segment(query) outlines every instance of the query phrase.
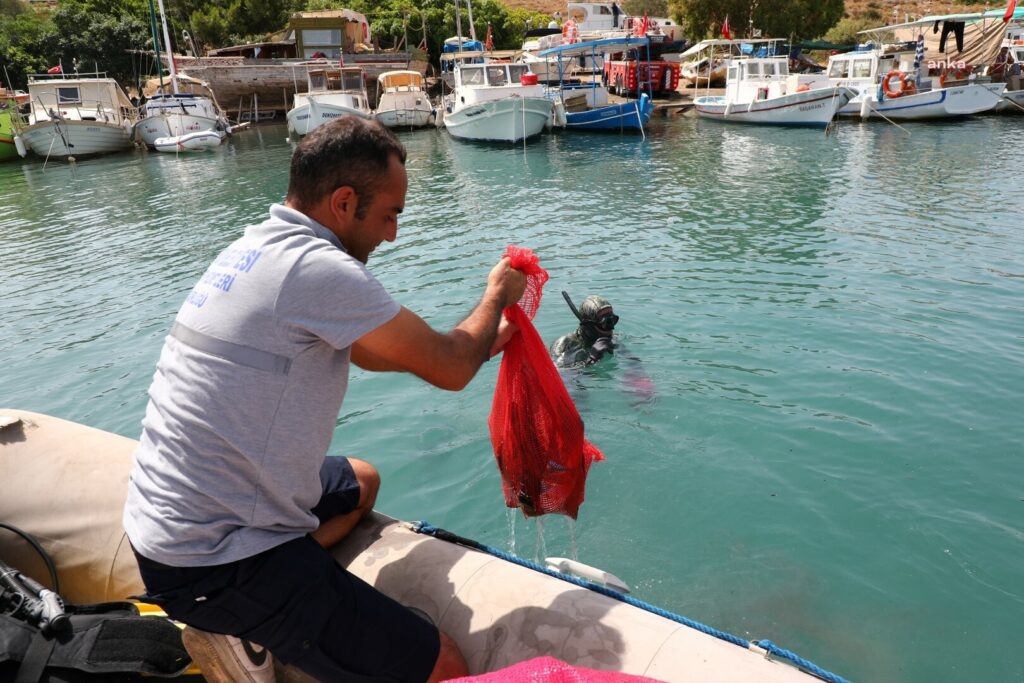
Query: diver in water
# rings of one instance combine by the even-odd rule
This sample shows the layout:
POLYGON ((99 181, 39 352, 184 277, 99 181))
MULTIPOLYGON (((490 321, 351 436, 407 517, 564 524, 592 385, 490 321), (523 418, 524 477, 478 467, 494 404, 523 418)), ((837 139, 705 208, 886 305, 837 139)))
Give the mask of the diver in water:
POLYGON ((557 339, 551 346, 550 351, 556 365, 560 367, 569 367, 595 364, 606 354, 614 353, 613 331, 619 319, 608 300, 598 295, 586 296, 578 310, 564 290, 562 294, 573 313, 580 322, 576 330, 557 339))

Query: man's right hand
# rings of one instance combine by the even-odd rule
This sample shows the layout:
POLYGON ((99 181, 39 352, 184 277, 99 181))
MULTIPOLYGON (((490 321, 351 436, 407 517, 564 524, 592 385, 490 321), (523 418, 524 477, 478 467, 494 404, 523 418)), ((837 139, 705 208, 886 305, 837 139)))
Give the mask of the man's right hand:
POLYGON ((524 293, 527 281, 526 277, 521 271, 511 268, 509 258, 503 257, 492 269, 488 276, 488 289, 495 293, 503 303, 502 308, 507 308, 517 303, 524 293))

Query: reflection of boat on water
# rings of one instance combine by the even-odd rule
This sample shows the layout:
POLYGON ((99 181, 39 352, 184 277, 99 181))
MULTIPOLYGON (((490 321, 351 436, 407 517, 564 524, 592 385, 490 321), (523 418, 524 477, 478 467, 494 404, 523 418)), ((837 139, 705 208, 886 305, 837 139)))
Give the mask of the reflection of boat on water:
MULTIPOLYGON (((458 643, 472 674, 487 673, 546 654, 578 667, 651 676, 662 681, 757 681, 761 683, 807 683, 817 679, 782 661, 796 657, 767 641, 748 641, 656 608, 616 591, 614 577, 583 566, 585 580, 557 572, 580 565, 548 557, 549 569, 425 524, 406 523, 372 512, 345 540, 330 549, 333 556, 345 569, 401 604, 420 610, 458 643)), ((53 561, 63 598, 81 604, 121 600, 144 593, 135 558, 123 529, 122 518, 135 440, 37 413, 5 408, 2 412, 0 475, 6 490, 0 501, 0 520, 32 535, 53 561)), ((36 550, 16 534, 0 534, 0 555, 6 563, 41 581, 48 571, 36 550)))
POLYGON ((373 117, 366 91, 364 71, 359 67, 343 67, 341 68, 321 68, 311 69, 308 73, 308 89, 306 93, 295 94, 293 108, 287 112, 288 130, 300 136, 304 136, 322 124, 341 117, 350 115, 368 119, 373 117))

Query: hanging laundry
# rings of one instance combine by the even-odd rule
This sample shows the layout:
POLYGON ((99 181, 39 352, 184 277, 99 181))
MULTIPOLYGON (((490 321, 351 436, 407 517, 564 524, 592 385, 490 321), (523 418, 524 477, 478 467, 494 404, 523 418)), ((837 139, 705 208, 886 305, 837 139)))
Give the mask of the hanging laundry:
POLYGON ((939 48, 939 52, 945 53, 945 48, 946 40, 949 34, 953 32, 955 39, 958 53, 963 51, 963 47, 965 26, 965 22, 961 21, 945 21, 943 25, 942 33, 940 37, 939 48))

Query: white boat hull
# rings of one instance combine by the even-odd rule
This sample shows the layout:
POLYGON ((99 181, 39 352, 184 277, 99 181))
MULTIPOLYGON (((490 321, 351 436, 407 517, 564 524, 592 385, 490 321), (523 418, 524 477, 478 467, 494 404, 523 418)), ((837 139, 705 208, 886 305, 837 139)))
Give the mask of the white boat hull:
POLYGON ((144 118, 135 125, 135 138, 143 142, 149 147, 154 148, 158 138, 168 138, 184 136, 194 133, 207 131, 212 132, 217 130, 219 123, 217 119, 203 116, 165 113, 144 118))
POLYGON ((160 137, 155 140, 153 146, 158 151, 168 153, 174 153, 211 150, 221 145, 226 137, 226 133, 222 131, 205 130, 177 136, 160 137))
POLYGON ((501 99, 480 102, 448 111, 444 114, 444 123, 449 133, 455 137, 470 140, 516 142, 540 134, 552 120, 553 102, 543 97, 523 97, 514 96, 501 99))
POLYGON ((65 120, 48 120, 33 124, 20 131, 19 135, 28 147, 36 154, 44 158, 65 159, 120 152, 132 148, 129 126, 93 121, 65 120))
POLYGON ((431 124, 434 110, 425 92, 409 92, 407 93, 386 93, 382 97, 373 117, 389 128, 423 127, 431 124))
POLYGON ((895 98, 884 98, 880 103, 877 99, 877 88, 864 89, 839 112, 840 116, 854 116, 864 118, 885 118, 893 120, 916 120, 954 118, 984 113, 995 109, 1001 100, 1001 96, 983 85, 971 84, 920 92, 895 98))
POLYGON ((287 113, 288 130, 300 136, 305 136, 323 124, 345 116, 355 116, 369 120, 372 116, 370 111, 357 108, 335 102, 324 101, 311 97, 305 103, 295 107, 287 113))
POLYGON ((996 112, 1024 114, 1024 89, 1020 90, 1002 92, 1000 103, 996 108, 996 112))
POLYGON ((839 87, 803 91, 777 97, 737 104, 728 102, 724 96, 697 97, 694 101, 694 107, 698 115, 702 117, 724 121, 764 125, 823 127, 832 121, 838 111, 856 94, 848 88, 839 87))

